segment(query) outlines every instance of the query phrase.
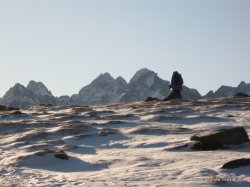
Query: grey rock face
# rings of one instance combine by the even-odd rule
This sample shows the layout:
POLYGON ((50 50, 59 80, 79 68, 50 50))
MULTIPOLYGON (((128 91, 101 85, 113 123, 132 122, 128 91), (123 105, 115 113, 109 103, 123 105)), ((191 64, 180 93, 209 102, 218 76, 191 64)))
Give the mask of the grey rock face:
POLYGON ((233 95, 234 91, 235 88, 233 87, 226 86, 222 86, 214 93, 214 97, 228 97, 233 95))
POLYGON ((137 71, 135 75, 133 76, 128 85, 128 92, 123 96, 121 101, 125 102, 136 101, 144 100, 149 97, 164 99, 167 95, 169 92, 169 82, 162 79, 158 77, 156 73, 147 69, 142 69, 138 71, 137 71))
POLYGON ((225 97, 231 97, 238 93, 244 93, 250 95, 250 83, 247 83, 243 81, 236 87, 225 86, 221 86, 217 91, 213 92, 211 91, 205 95, 206 98, 210 98, 225 97))
POLYGON ((30 81, 26 88, 35 94, 42 96, 53 96, 52 94, 42 82, 36 82, 33 80, 31 81, 30 81))
POLYGON ((13 86, 15 87, 10 88, 3 97, 2 102, 1 104, 6 106, 9 107, 15 107, 20 108, 30 106, 34 104, 38 104, 39 102, 39 100, 34 93, 27 89, 22 85, 18 83, 13 86))
POLYGON ((28 88, 26 88, 22 85, 18 83, 13 87, 8 90, 4 96, 1 102, 1 104, 9 107, 15 107, 20 108, 29 107, 33 105, 40 104, 56 104, 56 100, 55 98, 42 83, 35 84, 37 83, 35 81, 31 81, 28 86, 28 88))
POLYGON ((57 104, 60 105, 64 106, 67 105, 71 105, 72 103, 72 101, 70 97, 66 95, 65 96, 61 96, 57 98, 57 104))
POLYGON ((121 77, 116 78, 115 80, 109 73, 105 73, 100 75, 93 81, 88 85, 84 87, 79 91, 79 95, 80 103, 83 104, 89 104, 106 103, 119 102, 124 94, 126 93, 127 89, 127 84, 125 80, 121 77))
POLYGON ((244 93, 250 95, 250 83, 247 83, 243 81, 235 88, 234 93, 234 94, 239 93, 244 93))
POLYGON ((201 98, 201 96, 199 92, 195 89, 192 89, 185 86, 183 86, 183 88, 182 95, 184 99, 189 99, 194 100, 192 99, 197 99, 201 98))

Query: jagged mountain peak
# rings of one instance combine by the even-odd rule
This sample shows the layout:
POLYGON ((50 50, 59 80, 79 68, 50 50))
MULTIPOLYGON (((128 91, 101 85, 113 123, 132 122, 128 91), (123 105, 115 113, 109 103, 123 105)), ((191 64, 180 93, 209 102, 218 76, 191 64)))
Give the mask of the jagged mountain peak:
POLYGON ((115 79, 108 73, 102 73, 93 81, 88 85, 82 88, 79 92, 79 97, 77 98, 80 102, 81 103, 104 103, 119 102, 127 87, 127 83, 126 82, 122 77, 117 77, 119 78, 115 79))
POLYGON ((17 93, 22 92, 28 90, 22 85, 23 84, 17 83, 15 85, 8 90, 5 94, 3 98, 7 96, 8 95, 15 93, 17 93))
POLYGON ((243 88, 250 87, 250 83, 246 83, 245 81, 241 81, 237 87, 238 88, 243 88))
POLYGON ((45 85, 41 82, 37 82, 33 80, 31 80, 28 84, 26 88, 36 94, 42 96, 53 96, 52 94, 45 85))
POLYGON ((110 74, 106 72, 107 73, 102 73, 95 79, 90 83, 90 85, 95 84, 93 85, 99 84, 97 85, 104 84, 105 84, 109 82, 114 82, 115 80, 110 74))
POLYGON ((115 81, 116 81, 117 84, 126 85, 127 85, 127 81, 122 77, 120 76, 118 77, 117 77, 115 81))
POLYGON ((17 83, 11 88, 25 88, 22 84, 18 83, 17 83))
POLYGON ((107 72, 103 73, 102 73, 96 78, 98 79, 111 80, 115 79, 107 72))
POLYGON ((241 81, 239 85, 239 86, 242 85, 246 85, 247 83, 245 81, 241 81))
POLYGON ((207 97, 205 98, 209 97, 213 97, 214 93, 214 92, 215 91, 211 90, 203 97, 207 97))
POLYGON ((235 94, 241 92, 241 93, 250 94, 250 83, 246 83, 245 81, 241 81, 239 85, 235 88, 234 92, 235 94))
POLYGON ((151 78, 155 76, 156 76, 158 75, 154 72, 146 68, 141 68, 143 69, 138 70, 135 74, 130 81, 130 83, 136 82, 141 80, 144 79, 144 80, 150 77, 151 78))

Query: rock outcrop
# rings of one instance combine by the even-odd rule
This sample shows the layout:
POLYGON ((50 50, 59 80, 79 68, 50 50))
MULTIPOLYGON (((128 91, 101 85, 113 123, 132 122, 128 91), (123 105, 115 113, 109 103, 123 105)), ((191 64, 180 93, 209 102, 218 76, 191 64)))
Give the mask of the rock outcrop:
POLYGON ((198 136, 192 136, 191 139, 193 141, 198 141, 193 145, 192 149, 195 150, 214 150, 224 148, 224 146, 232 145, 236 145, 244 143, 249 141, 249 139, 248 135, 246 131, 243 127, 234 127, 236 128, 228 129, 223 129, 206 135, 198 136))
POLYGON ((250 166, 250 158, 241 158, 243 159, 238 159, 230 161, 226 163, 222 166, 222 169, 232 169, 241 167, 246 166, 250 166))

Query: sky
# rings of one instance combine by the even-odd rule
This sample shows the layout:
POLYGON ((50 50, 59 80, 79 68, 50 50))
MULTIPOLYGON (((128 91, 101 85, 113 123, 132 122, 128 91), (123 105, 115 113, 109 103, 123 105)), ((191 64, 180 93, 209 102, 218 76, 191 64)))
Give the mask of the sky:
POLYGON ((0 0, 0 98, 11 87, 16 83, 20 83, 26 86, 30 80, 42 81, 55 96, 76 94, 83 87, 87 85, 101 73, 109 72, 115 78, 122 75, 128 82, 140 68, 147 68, 155 72, 164 80, 170 80, 173 71, 179 71, 182 75, 186 86, 197 89, 202 95, 211 90, 217 90, 221 85, 236 86, 243 80, 250 83, 250 0, 21 0, 0 0))

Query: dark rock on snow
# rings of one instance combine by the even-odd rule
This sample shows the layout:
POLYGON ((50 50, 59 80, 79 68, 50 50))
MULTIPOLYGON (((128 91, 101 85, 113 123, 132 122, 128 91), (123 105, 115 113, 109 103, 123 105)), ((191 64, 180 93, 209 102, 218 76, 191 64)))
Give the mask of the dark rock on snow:
POLYGON ((62 150, 58 151, 54 154, 55 157, 60 159, 67 160, 69 159, 69 156, 62 150))
POLYGON ((192 147, 193 150, 200 151, 206 151, 213 150, 222 149, 224 148, 223 144, 222 144, 219 142, 214 141, 213 143, 213 141, 209 142, 204 142, 198 141, 194 143, 192 147))
POLYGON ((1 105, 0 106, 0 111, 5 111, 18 110, 18 108, 8 107, 1 105))
POLYGON ((245 93, 240 92, 238 93, 237 93, 233 96, 236 97, 250 97, 249 95, 245 93))
POLYGON ((235 127, 237 128, 227 129, 223 129, 212 133, 207 135, 199 136, 192 136, 191 139, 192 141, 196 141, 198 142, 193 145, 192 149, 197 150, 214 150, 224 148, 224 145, 236 145, 244 143, 249 141, 249 139, 248 135, 246 131, 243 127, 235 127))
POLYGON ((161 99, 150 97, 149 97, 145 99, 145 102, 154 101, 159 101, 161 99))
POLYGON ((11 114, 18 115, 25 114, 20 111, 14 111, 16 112, 12 112, 11 114))
POLYGON ((250 159, 248 158, 249 159, 245 158, 241 158, 243 159, 239 159, 233 160, 224 164, 222 167, 222 169, 232 169, 244 166, 249 166, 250 164, 250 159))

